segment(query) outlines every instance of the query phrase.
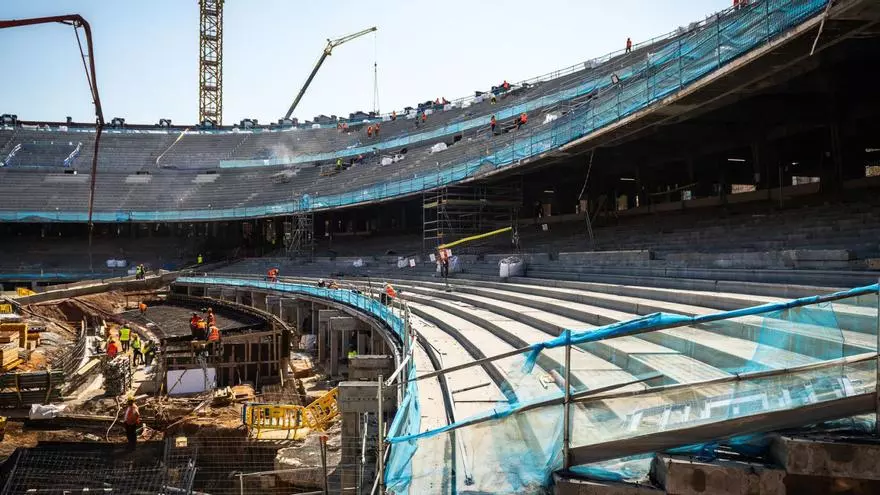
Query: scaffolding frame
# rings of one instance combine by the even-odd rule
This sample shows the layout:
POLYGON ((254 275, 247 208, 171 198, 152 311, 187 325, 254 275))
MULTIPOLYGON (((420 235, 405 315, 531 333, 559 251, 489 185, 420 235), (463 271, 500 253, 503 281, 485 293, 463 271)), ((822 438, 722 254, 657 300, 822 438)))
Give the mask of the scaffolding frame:
POLYGON ((522 189, 520 181, 501 185, 452 185, 429 191, 423 193, 422 209, 423 223, 423 252, 433 252, 439 245, 461 238, 508 226, 514 225, 518 212, 522 205, 522 189))
POLYGON ((301 257, 311 260, 314 255, 315 244, 314 241, 314 214, 310 211, 302 211, 293 213, 288 220, 284 222, 284 237, 287 253, 290 258, 301 257))

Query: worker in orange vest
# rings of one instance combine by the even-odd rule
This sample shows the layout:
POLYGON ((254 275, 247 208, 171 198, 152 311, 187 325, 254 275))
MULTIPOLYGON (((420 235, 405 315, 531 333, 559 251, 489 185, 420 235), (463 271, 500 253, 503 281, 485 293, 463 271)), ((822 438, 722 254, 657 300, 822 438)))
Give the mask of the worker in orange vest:
POLYGON ((505 79, 502 84, 503 89, 506 91, 507 91, 510 89, 510 85, 505 79))
POLYGON ((371 125, 372 126, 368 126, 367 130, 367 134, 368 138, 371 138, 373 134, 373 126, 371 125))
POLYGON ((198 330, 199 324, 202 320, 196 312, 193 312, 190 322, 190 326, 192 337, 196 337, 198 330))
POLYGON ((378 122, 375 124, 374 133, 377 138, 378 138, 380 131, 380 124, 378 122))
POLYGON ((206 325, 208 326, 212 326, 216 325, 216 317, 211 307, 209 307, 206 311, 206 325))
POLYGON ((208 343, 208 348, 207 350, 209 355, 214 355, 218 353, 217 345, 219 344, 220 338, 220 333, 219 328, 215 326, 211 326, 209 330, 207 339, 208 343))
POLYGON ((528 120, 527 113, 523 112, 518 119, 516 126, 518 130, 521 126, 526 124, 528 120))
POLYGON ((494 134, 496 126, 496 118, 494 114, 491 116, 490 123, 490 128, 492 133, 494 134))
POLYGON ((632 42, 630 37, 628 37, 626 41, 626 46, 625 53, 630 53, 632 49, 632 42))
POLYGON ((275 267, 268 269, 267 276, 269 281, 272 282, 277 282, 278 280, 279 269, 275 267))
POLYGON ((139 310, 142 316, 145 316, 145 314, 147 310, 147 306, 144 302, 140 302, 139 305, 139 310))
POLYGON ((426 113, 423 112, 421 118, 422 123, 425 123, 427 119, 427 117, 426 113))
POLYGON ((137 429, 141 422, 139 410, 132 396, 127 399, 127 406, 124 413, 124 425, 129 449, 133 449, 136 447, 137 437, 137 429))
POLYGON ((119 351, 119 347, 115 340, 111 339, 107 345, 106 351, 108 358, 112 359, 115 358, 119 351))

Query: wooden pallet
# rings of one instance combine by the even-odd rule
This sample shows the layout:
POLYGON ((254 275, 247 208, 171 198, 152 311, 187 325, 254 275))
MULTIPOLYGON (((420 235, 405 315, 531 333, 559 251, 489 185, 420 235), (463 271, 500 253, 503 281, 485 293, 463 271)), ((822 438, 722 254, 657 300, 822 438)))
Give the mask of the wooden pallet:
POLYGON ((21 359, 17 358, 15 360, 9 362, 9 363, 1 365, 0 367, 0 371, 6 372, 16 368, 17 367, 24 362, 21 359))

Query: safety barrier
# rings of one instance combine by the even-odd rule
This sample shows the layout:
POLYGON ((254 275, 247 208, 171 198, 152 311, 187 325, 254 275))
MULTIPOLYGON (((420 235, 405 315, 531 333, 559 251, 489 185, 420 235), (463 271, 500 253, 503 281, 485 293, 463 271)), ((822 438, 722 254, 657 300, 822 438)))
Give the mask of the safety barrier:
POLYGON ((306 428, 313 430, 324 430, 331 420, 338 415, 338 408, 337 404, 338 388, 333 388, 321 397, 306 406, 277 404, 249 403, 242 406, 242 422, 248 428, 249 436, 260 440, 264 430, 287 430, 287 437, 296 438, 297 431, 306 428))
MULTIPOLYGON (((502 110, 512 116, 586 95, 595 95, 590 101, 548 124, 524 128, 511 143, 504 143, 452 163, 441 163, 437 170, 415 178, 381 183, 355 191, 313 197, 305 194, 300 201, 252 207, 172 211, 95 212, 94 220, 99 222, 211 220, 273 216, 352 205, 413 194, 471 178, 485 168, 502 169, 569 143, 630 116, 682 89, 752 50, 769 42, 822 11, 828 0, 761 0, 743 8, 720 15, 712 22, 667 43, 641 61, 626 67, 597 71, 571 88, 502 110)), ((38 221, 81 222, 86 220, 86 212, 0 211, 0 221, 38 221)), ((416 140, 430 139, 487 123, 485 118, 475 118, 446 128, 378 143, 379 147, 392 148, 406 146, 416 140)), ((354 149, 296 157, 295 161, 331 160, 339 156, 372 151, 371 147, 363 150, 354 149)))

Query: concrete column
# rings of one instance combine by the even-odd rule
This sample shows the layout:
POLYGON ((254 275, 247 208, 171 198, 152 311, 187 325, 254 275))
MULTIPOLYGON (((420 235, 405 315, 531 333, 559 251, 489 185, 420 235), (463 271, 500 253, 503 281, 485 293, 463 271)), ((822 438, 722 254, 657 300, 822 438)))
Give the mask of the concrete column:
MULTIPOLYGON (((345 381, 338 384, 339 393, 337 401, 342 420, 341 433, 343 440, 341 448, 341 465, 354 465, 359 462, 360 452, 360 442, 344 441, 351 438, 361 438, 363 434, 361 430, 362 424, 361 415, 367 413, 374 415, 378 414, 378 382, 351 382, 345 381)), ((396 405, 394 398, 397 394, 387 393, 383 401, 383 410, 386 421, 394 416, 396 405)), ((341 473, 343 490, 356 486, 355 469, 343 469, 341 473)), ((376 448, 374 432, 368 432, 368 441, 367 448, 368 452, 375 452, 376 448)), ((373 458, 367 462, 375 462, 373 458)))
POLYGON ((240 291, 236 290, 234 293, 234 299, 237 305, 238 304, 242 304, 242 298, 243 300, 242 294, 240 291))
POLYGON ((370 354, 369 343, 370 335, 370 331, 361 329, 357 333, 357 351, 358 355, 366 355, 370 354))
MULTIPOLYGON (((317 325, 318 359, 320 364, 326 364, 329 357, 331 364, 331 370, 333 365, 332 349, 333 341, 330 329, 330 318, 337 317, 341 314, 338 310, 322 309, 314 310, 315 317, 313 325, 317 325), (330 345, 328 348, 328 340, 330 345)), ((338 368, 338 354, 336 359, 338 368)))
POLYGON ((328 355, 327 348, 327 332, 326 327, 322 326, 318 329, 316 341, 318 353, 318 364, 324 364, 326 360, 328 355))
POLYGON ((329 368, 330 370, 330 376, 339 376, 340 347, 340 332, 330 331, 330 350, 329 354, 330 364, 329 368))

